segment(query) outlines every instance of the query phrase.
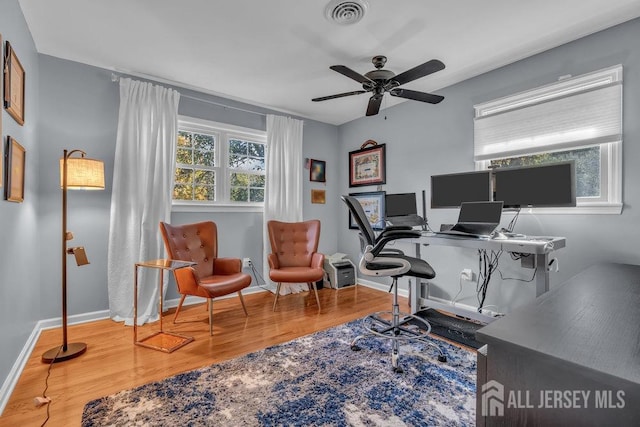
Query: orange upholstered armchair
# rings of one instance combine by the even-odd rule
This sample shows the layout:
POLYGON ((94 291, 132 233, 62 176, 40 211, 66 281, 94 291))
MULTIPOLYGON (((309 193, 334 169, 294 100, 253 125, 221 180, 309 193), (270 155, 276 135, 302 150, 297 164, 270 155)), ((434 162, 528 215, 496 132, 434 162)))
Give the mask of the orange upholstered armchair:
POLYGON ((303 222, 283 222, 271 220, 267 224, 272 252, 268 256, 270 271, 269 275, 270 279, 277 283, 277 287, 273 309, 275 311, 282 283, 306 283, 314 290, 317 304, 320 311, 320 304, 316 282, 323 278, 324 273, 323 269, 324 255, 317 252, 320 234, 320 220, 311 220, 303 222))
POLYGON ((242 272, 242 261, 237 258, 218 258, 217 226, 214 222, 209 221, 175 226, 161 222, 160 227, 167 253, 171 259, 196 262, 196 266, 174 270, 174 276, 181 298, 174 317, 175 322, 186 296, 190 295, 206 298, 208 306, 210 335, 212 335, 213 299, 222 296, 237 292, 245 314, 248 315, 241 290, 249 286, 251 282, 251 276, 242 272))

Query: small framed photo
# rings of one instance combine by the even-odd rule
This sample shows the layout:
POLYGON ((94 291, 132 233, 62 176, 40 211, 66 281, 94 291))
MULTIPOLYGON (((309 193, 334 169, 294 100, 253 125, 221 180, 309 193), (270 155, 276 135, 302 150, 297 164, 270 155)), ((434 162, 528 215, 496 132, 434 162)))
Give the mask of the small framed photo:
POLYGON ((326 182, 326 175, 325 177, 326 169, 326 162, 321 160, 310 159, 310 181, 317 182, 326 182))
POLYGON ((25 120, 25 108, 24 104, 25 98, 25 71, 10 43, 7 40, 6 45, 4 71, 4 105, 7 112, 15 119, 18 124, 23 125, 25 120))
MULTIPOLYGON (((374 230, 381 230, 385 228, 385 199, 386 191, 377 191, 375 192, 351 193, 349 194, 356 198, 361 204, 370 224, 374 230)), ((349 211, 349 229, 358 229, 357 223, 351 214, 349 211)))
POLYGON ((316 204, 325 204, 326 202, 326 194, 325 190, 312 189, 311 192, 311 203, 316 204))
POLYGON ((349 187, 386 184, 386 143, 349 152, 349 187))
POLYGON ((6 162, 6 174, 5 197, 6 200, 19 203, 24 201, 25 164, 25 150, 16 140, 9 136, 7 137, 6 162))

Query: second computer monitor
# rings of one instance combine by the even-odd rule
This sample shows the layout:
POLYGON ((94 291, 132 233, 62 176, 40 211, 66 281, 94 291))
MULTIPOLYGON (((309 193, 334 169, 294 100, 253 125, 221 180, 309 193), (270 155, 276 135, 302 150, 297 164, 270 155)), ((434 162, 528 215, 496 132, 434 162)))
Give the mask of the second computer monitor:
POLYGON ((487 170, 485 171, 479 171, 439 175, 435 175, 431 176, 431 208, 456 208, 460 206, 462 202, 487 201, 491 201, 491 172, 487 170))
POLYGON ((394 217, 399 217, 418 214, 417 213, 416 193, 401 193, 397 194, 385 194, 385 218, 394 217))

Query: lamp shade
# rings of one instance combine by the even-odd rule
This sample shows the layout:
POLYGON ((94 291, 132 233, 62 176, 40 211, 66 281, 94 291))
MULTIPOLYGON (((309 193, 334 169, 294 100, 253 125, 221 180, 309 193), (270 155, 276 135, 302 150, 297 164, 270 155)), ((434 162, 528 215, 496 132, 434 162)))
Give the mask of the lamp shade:
MULTIPOLYGON (((103 161, 82 157, 69 157, 67 160, 67 189, 101 190, 105 188, 104 177, 104 165, 103 161)), ((64 180, 63 173, 64 158, 60 160, 60 184, 62 189, 64 180)))

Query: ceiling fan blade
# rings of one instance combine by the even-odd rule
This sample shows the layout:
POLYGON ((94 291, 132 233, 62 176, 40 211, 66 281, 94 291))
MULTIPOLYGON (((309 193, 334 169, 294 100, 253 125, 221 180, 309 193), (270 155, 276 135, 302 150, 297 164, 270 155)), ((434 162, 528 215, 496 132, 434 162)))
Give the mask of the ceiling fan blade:
POLYGON ((443 96, 427 93, 404 89, 398 88, 392 90, 388 92, 393 96, 434 104, 441 102, 444 98, 443 96))
POLYGON ((342 65, 334 65, 329 67, 331 69, 335 71, 360 83, 373 83, 373 81, 366 77, 347 67, 342 65))
POLYGON ((357 90, 359 91, 354 91, 343 93, 327 96, 315 98, 312 99, 313 102, 317 102, 322 101, 338 98, 365 93, 367 92, 364 90, 357 90))
POLYGON ((445 64, 440 61, 435 59, 429 61, 397 75, 389 80, 397 82, 398 86, 420 78, 441 70, 445 68, 445 64))
POLYGON ((373 95, 370 99, 368 105, 366 113, 366 116, 372 116, 378 114, 382 102, 383 96, 384 95, 373 95))

